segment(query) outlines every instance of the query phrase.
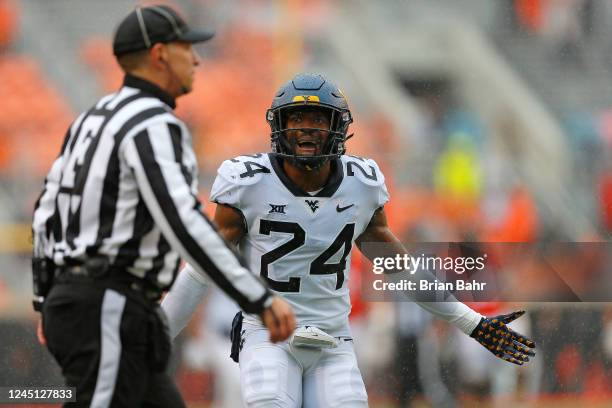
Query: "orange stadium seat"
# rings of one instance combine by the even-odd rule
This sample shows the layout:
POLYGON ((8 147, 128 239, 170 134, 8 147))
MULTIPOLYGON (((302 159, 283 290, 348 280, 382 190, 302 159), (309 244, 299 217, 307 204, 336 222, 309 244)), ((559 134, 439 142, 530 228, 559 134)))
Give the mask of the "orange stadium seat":
POLYGON ((0 50, 2 50, 9 47, 15 38, 17 33, 18 20, 19 16, 18 6, 18 2, 13 0, 0 0, 0 50))
POLYGON ((599 209, 602 226, 606 233, 610 233, 612 230, 612 174, 609 172, 605 172, 600 175, 598 181, 599 209))
POLYGON ((34 59, 26 56, 5 55, 0 58, 0 75, 4 80, 4 86, 0 90, 0 98, 2 105, 0 112, 0 172, 18 172, 38 177, 44 175, 57 155, 67 127, 70 123, 72 114, 66 102, 57 91, 48 82, 34 59))
POLYGON ((542 27, 544 16, 544 12, 543 8, 545 4, 544 0, 515 0, 514 4, 517 16, 522 25, 527 29, 533 32, 539 32, 542 27))
POLYGON ((527 189, 522 186, 518 186, 513 189, 508 198, 507 208, 505 214, 497 225, 489 225, 486 232, 484 234, 483 241, 490 242, 532 242, 536 240, 538 231, 538 219, 537 208, 533 198, 527 189))
POLYGON ((82 59, 94 72, 98 79, 100 88, 107 92, 111 92, 115 90, 121 85, 123 76, 119 67, 112 54, 112 47, 110 42, 107 38, 94 37, 87 40, 81 45, 80 54, 82 59))

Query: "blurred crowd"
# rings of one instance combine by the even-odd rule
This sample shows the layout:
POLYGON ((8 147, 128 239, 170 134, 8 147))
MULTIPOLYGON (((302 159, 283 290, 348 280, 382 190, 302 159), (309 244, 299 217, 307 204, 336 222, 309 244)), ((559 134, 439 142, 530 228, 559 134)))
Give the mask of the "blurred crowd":
MULTIPOLYGON (((529 311, 527 319, 517 322, 516 330, 532 337, 538 344, 538 356, 528 368, 511 367, 499 362, 456 330, 435 320, 412 303, 367 303, 360 298, 360 274, 368 268, 357 254, 353 260, 352 289, 355 344, 371 399, 407 407, 416 400, 447 408, 467 401, 486 399, 506 404, 510 400, 533 401, 544 395, 585 395, 595 398, 612 398, 612 308, 606 304, 540 304, 510 305, 494 302, 473 305, 484 315, 497 315, 522 306, 529 311)), ((348 143, 349 153, 375 158, 384 170, 392 199, 387 208, 391 228, 406 242, 480 241, 493 242, 541 242, 570 240, 554 228, 525 182, 487 148, 487 131, 476 113, 468 111, 449 87, 431 83, 405 85, 419 107, 427 144, 426 159, 416 164, 402 162, 402 149, 411 149, 379 110, 354 108, 354 137, 348 143)), ((276 87, 293 73, 278 67, 290 57, 296 69, 304 69, 315 52, 305 36, 279 44, 279 33, 250 24, 228 24, 220 29, 196 78, 195 92, 180 101, 177 113, 190 125, 201 168, 202 200, 206 202, 210 184, 221 161, 236 155, 269 150, 269 132, 264 115, 276 87)), ((28 224, 39 185, 58 151, 74 112, 63 90, 52 82, 37 59, 19 46, 20 3, 16 0, 0 0, 0 179, 0 220, 5 224, 28 224)), ((229 326, 235 307, 213 289, 197 317, 179 340, 175 366, 178 382, 187 400, 235 408, 238 395, 237 368, 229 358, 229 326)), ((612 226, 612 100, 608 111, 586 112, 579 108, 560 119, 571 156, 572 180, 561 180, 584 198, 593 228, 583 241, 608 241, 612 226)), ((0 384, 48 383, 56 369, 45 353, 34 344, 33 319, 27 304, 29 281, 26 245, 14 254, 0 247, 0 356, 0 384)), ((593 26, 593 0, 508 0, 504 2, 512 30, 551 37, 551 49, 563 48, 560 54, 579 61, 581 43, 593 26)), ((82 38, 80 62, 92 72, 104 93, 116 89, 122 78, 111 53, 109 38, 82 38)), ((298 14, 326 12, 325 2, 296 2, 298 14)))

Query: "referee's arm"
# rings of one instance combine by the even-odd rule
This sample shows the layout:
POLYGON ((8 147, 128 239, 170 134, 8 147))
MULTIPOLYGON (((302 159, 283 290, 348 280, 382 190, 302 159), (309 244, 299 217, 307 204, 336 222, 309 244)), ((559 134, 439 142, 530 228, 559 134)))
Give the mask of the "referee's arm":
MULTIPOLYGON (((33 245, 32 262, 33 294, 33 307, 35 311, 41 312, 43 304, 52 283, 53 275, 53 262, 52 264, 53 250, 52 245, 49 244, 52 238, 53 220, 56 210, 56 198, 59 191, 63 161, 63 154, 61 153, 54 162, 51 169, 46 178, 44 184, 44 188, 36 202, 33 215, 32 230, 32 241, 33 245)), ((45 344, 44 336, 42 333, 41 321, 39 321, 38 333, 40 344, 45 344)))
POLYGON ((201 204, 193 193, 181 169, 181 149, 183 136, 178 126, 169 127, 168 122, 157 120, 143 130, 124 140, 122 148, 125 160, 133 170, 143 198, 151 214, 165 237, 174 249, 201 274, 206 273, 213 281, 239 304, 242 309, 249 313, 261 313, 271 302, 271 294, 264 284, 241 264, 238 258, 200 210, 201 204))
MULTIPOLYGON (((65 166, 65 158, 69 149, 70 141, 74 138, 76 130, 79 126, 84 116, 82 113, 72 124, 67 131, 60 151, 44 181, 44 187, 35 204, 33 215, 32 228, 33 255, 32 260, 33 288, 34 295, 33 304, 35 311, 42 311, 42 305, 53 280, 53 255, 54 231, 57 227, 57 216, 56 199, 60 190, 62 174, 65 166)), ((44 345, 44 338, 39 321, 39 338, 44 345)))
POLYGON ((34 246, 33 251, 36 256, 52 256, 50 246, 44 244, 49 240, 52 229, 50 222, 55 212, 55 200, 59 190, 63 157, 61 154, 54 162, 45 180, 43 189, 35 205, 32 227, 33 243, 34 246))
POLYGON ((35 204, 33 216, 32 229, 32 235, 34 247, 33 250, 35 256, 41 256, 52 257, 52 245, 45 245, 51 237, 53 226, 53 217, 56 211, 56 198, 60 189, 61 176, 64 165, 64 158, 69 142, 74 136, 75 128, 77 128, 84 115, 80 115, 67 131, 60 151, 44 181, 44 187, 35 204))

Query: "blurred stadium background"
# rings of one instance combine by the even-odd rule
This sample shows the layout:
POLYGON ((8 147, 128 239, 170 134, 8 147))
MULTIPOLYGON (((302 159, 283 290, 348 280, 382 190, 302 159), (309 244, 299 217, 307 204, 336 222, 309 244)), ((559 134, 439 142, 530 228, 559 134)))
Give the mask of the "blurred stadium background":
MULTIPOLYGON (((192 94, 179 100, 178 114, 190 124, 201 167, 201 191, 204 202, 220 161, 238 154, 268 150, 269 132, 263 115, 277 87, 300 70, 323 72, 342 87, 356 117, 349 152, 375 158, 385 171, 392 198, 387 210, 393 230, 406 241, 575 242, 607 241, 612 227, 612 81, 612 3, 607 0, 335 0, 172 0, 191 22, 217 29, 217 38, 198 49, 204 58, 192 94)), ((58 151, 66 128, 75 114, 121 83, 121 74, 111 54, 110 40, 115 25, 137 3, 125 0, 0 0, 0 385, 61 385, 58 368, 34 337, 36 316, 30 308, 29 229, 32 208, 49 165, 58 151)), ((482 313, 497 314, 521 306, 530 312, 515 326, 538 341, 539 356, 528 367, 516 368, 500 363, 474 342, 447 325, 434 320, 409 303, 366 303, 359 298, 359 271, 364 269, 362 261, 355 255, 353 324, 360 363, 373 407, 531 406, 536 407, 612 406, 612 307, 605 303, 477 304, 482 313)), ((235 307, 214 291, 178 342, 172 370, 190 407, 236 406, 237 385, 225 333, 235 307)), ((608 263, 595 265, 611 276, 608 263)))

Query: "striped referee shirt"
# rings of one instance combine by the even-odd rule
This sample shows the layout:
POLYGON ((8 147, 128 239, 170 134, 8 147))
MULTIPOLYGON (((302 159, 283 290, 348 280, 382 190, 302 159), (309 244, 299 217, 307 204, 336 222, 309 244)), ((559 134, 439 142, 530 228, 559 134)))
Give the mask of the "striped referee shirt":
POLYGON ((78 117, 68 130, 59 156, 53 164, 35 208, 33 220, 34 251, 54 260, 56 266, 77 264, 92 256, 105 256, 112 266, 144 280, 161 289, 168 289, 175 279, 181 256, 200 273, 208 275, 246 311, 260 312, 269 296, 269 291, 259 279, 247 270, 201 211, 201 204, 197 197, 197 161, 191 145, 191 136, 184 123, 173 114, 175 103, 171 96, 148 81, 127 74, 122 88, 116 93, 104 97, 92 108, 78 117))

